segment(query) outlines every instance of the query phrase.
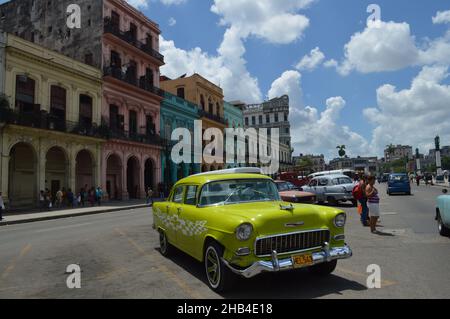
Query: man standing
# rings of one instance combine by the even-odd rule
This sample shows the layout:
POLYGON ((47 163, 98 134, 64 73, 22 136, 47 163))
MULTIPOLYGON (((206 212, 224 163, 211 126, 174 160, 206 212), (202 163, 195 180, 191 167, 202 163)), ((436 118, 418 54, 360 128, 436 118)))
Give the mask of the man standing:
POLYGON ((99 207, 100 205, 101 207, 102 196, 103 198, 103 192, 101 188, 102 187, 98 187, 96 191, 96 199, 99 207))
POLYGON ((0 221, 4 220, 3 219, 3 212, 5 209, 4 201, 2 197, 2 192, 0 192, 0 221))
POLYGON ((151 188, 149 187, 148 186, 147 193, 147 205, 151 205, 152 207, 153 203, 153 192, 151 188))
POLYGON ((369 216, 369 211, 367 203, 367 197, 365 192, 367 184, 366 183, 366 176, 361 176, 360 180, 353 190, 353 196, 360 204, 362 208, 361 218, 361 222, 364 227, 368 227, 370 226, 368 222, 369 216))

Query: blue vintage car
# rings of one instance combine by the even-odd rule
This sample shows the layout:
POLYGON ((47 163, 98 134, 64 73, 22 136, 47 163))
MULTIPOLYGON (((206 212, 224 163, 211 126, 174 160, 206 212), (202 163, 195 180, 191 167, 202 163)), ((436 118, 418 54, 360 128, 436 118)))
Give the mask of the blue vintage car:
POLYGON ((448 192, 446 188, 443 191, 444 195, 438 197, 437 202, 436 215, 436 219, 438 223, 438 225, 439 233, 443 236, 450 236, 450 195, 447 195, 448 192))
POLYGON ((387 194, 390 195, 396 193, 403 193, 409 195, 411 195, 411 187, 408 175, 406 174, 391 174, 389 177, 388 183, 387 194))

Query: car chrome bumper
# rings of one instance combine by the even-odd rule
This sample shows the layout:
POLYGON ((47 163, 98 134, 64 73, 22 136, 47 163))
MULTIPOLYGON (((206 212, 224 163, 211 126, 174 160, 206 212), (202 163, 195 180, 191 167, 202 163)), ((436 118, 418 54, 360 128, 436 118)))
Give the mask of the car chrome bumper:
MULTIPOLYGON (((277 272, 295 269, 299 268, 294 266, 292 258, 283 259, 279 259, 275 250, 272 254, 272 261, 260 261, 255 263, 248 268, 243 270, 237 269, 228 263, 226 260, 222 259, 225 265, 229 268, 236 274, 246 278, 252 278, 264 272, 277 272)), ((352 257, 352 250, 346 245, 342 247, 330 248, 326 246, 319 252, 312 253, 313 261, 313 265, 307 266, 308 267, 327 262, 340 259, 346 259, 352 257)))

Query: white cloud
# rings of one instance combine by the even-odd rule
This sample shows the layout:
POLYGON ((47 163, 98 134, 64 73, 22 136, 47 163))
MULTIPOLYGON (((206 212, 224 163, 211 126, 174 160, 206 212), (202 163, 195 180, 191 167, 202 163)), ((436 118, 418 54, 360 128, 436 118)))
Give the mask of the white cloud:
POLYGON ((169 26, 171 26, 171 27, 176 25, 177 21, 175 18, 171 17, 168 22, 169 26))
POLYGON ((326 100, 326 109, 321 113, 317 108, 309 106, 304 107, 301 83, 302 75, 297 71, 285 71, 279 78, 274 81, 268 94, 269 98, 272 98, 286 94, 290 96, 290 115, 292 143, 295 149, 295 154, 306 153, 313 153, 324 154, 328 160, 336 157, 336 145, 346 145, 350 155, 366 154, 369 148, 366 140, 360 135, 352 131, 349 127, 339 125, 340 115, 347 102, 341 97, 332 97, 326 100))
POLYGON ((336 67, 335 68, 338 66, 338 62, 334 59, 329 59, 331 60, 326 60, 328 61, 324 62, 324 66, 328 68, 336 67))
POLYGON ((425 66, 413 80, 410 88, 398 91, 394 86, 386 84, 377 89, 377 107, 365 109, 364 114, 368 121, 375 125, 372 140, 372 152, 381 153, 386 144, 395 143, 419 146, 425 152, 433 147, 433 139, 438 133, 443 140, 450 140, 450 129, 449 120, 450 108, 449 104, 450 98, 450 86, 441 83, 448 77, 448 67, 438 66, 425 66))
POLYGON ((173 5, 177 5, 185 3, 187 0, 126 0, 128 3, 137 8, 142 9, 148 8, 149 4, 150 1, 159 1, 163 4, 168 6, 173 5))
POLYGON ((296 66, 296 70, 297 69, 301 71, 306 70, 311 71, 318 67, 324 60, 325 59, 325 55, 321 52, 319 47, 314 48, 316 49, 311 50, 311 52, 303 57, 296 66))
POLYGON ((148 6, 148 0, 127 0, 128 3, 133 6, 137 8, 147 8, 148 6))
POLYGON ((446 11, 440 12, 442 11, 437 12, 436 16, 432 18, 433 23, 436 24, 443 24, 450 23, 450 10, 446 11))
POLYGON ((161 0, 159 1, 165 5, 177 5, 185 3, 188 0, 161 0))
MULTIPOLYGON (((411 30, 409 24, 405 22, 402 23, 378 21, 377 23, 371 24, 362 31, 354 34, 344 48, 344 59, 339 63, 332 59, 326 62, 324 66, 331 67, 335 67, 340 74, 345 76, 354 71, 362 73, 368 73, 394 71, 400 70, 408 67, 438 64, 445 65, 450 65, 450 30, 442 37, 425 41, 421 46, 417 45, 415 37, 411 34, 411 30)), ((446 16, 445 14, 438 15, 432 20, 443 22, 446 16)))

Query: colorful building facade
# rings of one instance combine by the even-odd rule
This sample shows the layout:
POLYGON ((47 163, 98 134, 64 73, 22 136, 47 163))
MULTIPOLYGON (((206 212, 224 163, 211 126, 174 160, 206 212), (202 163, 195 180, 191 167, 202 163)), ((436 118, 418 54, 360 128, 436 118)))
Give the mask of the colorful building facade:
POLYGON ((31 207, 38 203, 40 190, 48 189, 53 195, 61 188, 70 189, 75 192, 86 185, 90 188, 99 186, 101 182, 100 168, 101 164, 101 152, 107 130, 101 127, 102 77, 100 70, 7 33, 4 70, 5 78, 4 94, 9 102, 9 109, 2 109, 0 119, 0 170, 1 182, 0 189, 10 208, 31 207))
MULTIPOLYGON (((200 110, 200 119, 202 122, 202 129, 203 133, 210 128, 217 128, 223 133, 226 127, 226 123, 224 117, 224 98, 223 91, 220 87, 209 81, 200 75, 196 73, 188 77, 182 77, 174 80, 164 79, 161 83, 162 89, 199 106, 200 110)), ((221 154, 222 162, 216 162, 213 156, 204 156, 201 168, 202 173, 219 169, 223 169, 225 164, 221 154)), ((209 142, 203 140, 203 150, 209 142)))
MULTIPOLYGON (((227 128, 244 128, 243 110, 241 106, 232 104, 228 102, 224 102, 224 117, 227 124, 227 128)), ((242 163, 238 163, 236 156, 234 163, 226 163, 225 168, 233 168, 243 166, 246 164, 242 163)), ((237 154, 237 146, 235 142, 235 154, 237 154)))
POLYGON ((183 178, 196 173, 201 173, 200 164, 194 162, 195 157, 194 148, 192 147, 192 143, 186 144, 185 147, 191 149, 191 162, 187 163, 175 164, 171 158, 171 154, 172 146, 178 141, 171 141, 172 132, 177 128, 185 128, 189 130, 193 142, 194 130, 194 121, 199 120, 199 110, 198 106, 170 93, 166 92, 165 97, 161 105, 161 137, 165 140, 166 144, 165 150, 161 155, 162 176, 164 181, 169 181, 169 184, 173 184, 183 178))

